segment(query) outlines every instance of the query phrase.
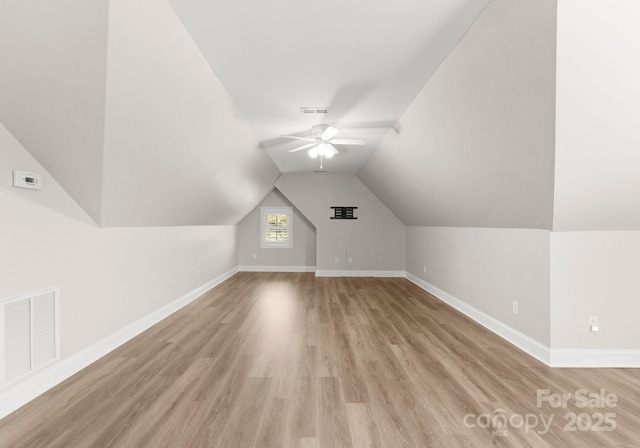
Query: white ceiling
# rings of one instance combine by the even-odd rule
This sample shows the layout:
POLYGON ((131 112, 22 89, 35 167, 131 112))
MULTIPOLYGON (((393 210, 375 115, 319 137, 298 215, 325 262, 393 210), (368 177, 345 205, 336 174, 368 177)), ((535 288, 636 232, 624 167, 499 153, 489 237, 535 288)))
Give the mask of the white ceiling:
POLYGON ((111 0, 109 10, 109 38, 105 124, 102 226, 136 225, 236 224, 254 208, 271 190, 280 172, 260 147, 259 140, 205 60, 166 1, 152 0, 111 0))
POLYGON ((304 152, 288 153, 300 142, 281 138, 282 134, 308 135, 313 124, 326 123, 341 128, 338 138, 366 138, 365 147, 340 147, 341 154, 324 163, 328 173, 355 173, 405 224, 549 228, 552 215, 555 90, 555 0, 400 0, 394 3, 359 0, 292 1, 218 0, 65 0, 60 2, 5 0, 0 5, 0 121, 51 174, 100 226, 143 226, 236 224, 271 191, 280 173, 315 171, 320 164, 304 152), (299 115, 300 106, 330 106, 331 113, 323 118, 299 115))
POLYGON ((100 226, 154 226, 235 224, 245 217, 271 190, 280 172, 261 147, 259 140, 203 57, 166 0, 67 0, 56 2, 41 0, 3 0, 0 6, 0 120, 6 127, 92 218, 100 226))
POLYGON ((533 228, 550 229, 552 225, 554 182, 556 45, 556 0, 492 0, 429 82, 399 119, 400 132, 388 134, 357 175, 406 225, 431 226, 533 228))
POLYGON ((102 149, 105 112, 105 93, 107 54, 108 0, 67 0, 58 2, 11 0, 1 0, 0 5, 0 120, 21 143, 63 186, 97 223, 100 219, 102 172, 102 149))
POLYGON ((341 154, 324 163, 328 172, 355 173, 435 71, 489 0, 399 0, 392 3, 367 0, 295 0, 256 1, 252 0, 219 1, 197 0, 170 0, 171 4, 217 76, 225 87, 281 172, 310 172, 318 168, 318 161, 309 158, 306 151, 288 153, 290 149, 300 146, 299 142, 280 138, 284 134, 309 135, 311 126, 320 123, 332 124, 342 129, 337 138, 366 138, 367 146, 340 146, 341 154), (330 106, 332 111, 327 116, 301 116, 298 108, 306 106, 330 106))

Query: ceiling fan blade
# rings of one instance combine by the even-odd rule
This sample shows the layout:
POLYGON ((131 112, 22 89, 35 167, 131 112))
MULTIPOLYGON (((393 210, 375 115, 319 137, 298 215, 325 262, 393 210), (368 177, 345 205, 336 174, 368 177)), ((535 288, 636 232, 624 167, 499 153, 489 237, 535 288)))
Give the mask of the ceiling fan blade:
POLYGON ((326 141, 332 139, 339 131, 339 129, 334 127, 329 126, 323 133, 320 138, 326 141))
POLYGON ((331 138, 330 143, 334 144, 359 145, 365 145, 367 140, 363 139, 332 139, 331 138))
POLYGON ((328 157, 326 158, 330 158, 339 153, 339 152, 332 144, 328 143, 325 144, 329 147, 330 151, 331 149, 331 154, 326 156, 328 157))
POLYGON ((300 140, 304 141, 315 142, 315 138, 303 137, 296 136, 292 135, 283 135, 280 137, 286 138, 300 140))
POLYGON ((309 148, 316 145, 315 141, 314 143, 310 143, 293 149, 288 151, 289 152, 295 152, 300 151, 304 149, 309 148))

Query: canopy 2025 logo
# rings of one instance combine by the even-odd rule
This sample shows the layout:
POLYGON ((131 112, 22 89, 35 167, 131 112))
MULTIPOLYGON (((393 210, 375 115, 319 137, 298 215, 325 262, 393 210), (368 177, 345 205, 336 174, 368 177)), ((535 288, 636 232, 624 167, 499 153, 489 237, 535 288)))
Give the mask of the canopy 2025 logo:
MULTIPOLYGON (((536 405, 538 409, 550 408, 554 411, 562 408, 567 409, 571 405, 585 412, 567 412, 562 415, 564 422, 563 430, 568 432, 583 431, 613 431, 617 428, 616 414, 608 411, 616 407, 618 402, 617 396, 612 393, 607 393, 605 389, 601 389, 597 392, 591 392, 586 389, 579 389, 572 393, 568 392, 560 393, 545 389, 538 389, 536 393, 536 405)), ((467 414, 463 419, 464 425, 468 428, 477 428, 490 429, 494 436, 508 436, 510 428, 518 429, 522 428, 525 432, 534 431, 541 435, 548 433, 556 416, 556 412, 525 413, 527 414, 509 413, 503 409, 497 409, 492 412, 487 412, 479 414, 467 414)))
POLYGON ((579 409, 583 409, 586 411, 581 413, 569 412, 565 413, 564 417, 566 421, 563 430, 568 432, 583 431, 613 431, 617 428, 616 413, 612 412, 601 412, 616 408, 618 401, 617 396, 613 393, 607 393, 605 389, 601 389, 597 392, 590 392, 585 389, 577 389, 574 394, 568 393, 560 393, 556 392, 552 393, 549 389, 539 389, 537 392, 537 407, 542 408, 545 404, 552 408, 567 408, 570 403, 579 409))

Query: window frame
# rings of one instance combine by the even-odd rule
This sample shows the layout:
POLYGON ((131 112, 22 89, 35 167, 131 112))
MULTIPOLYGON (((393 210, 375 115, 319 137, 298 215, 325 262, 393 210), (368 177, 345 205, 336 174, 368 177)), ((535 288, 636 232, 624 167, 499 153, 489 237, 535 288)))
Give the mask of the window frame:
POLYGON ((261 216, 260 234, 261 248, 266 249, 293 249, 293 207, 288 207, 284 206, 276 207, 265 206, 261 208, 260 218, 261 216), (271 226, 266 223, 266 217, 270 214, 285 214, 288 216, 286 229, 288 233, 288 237, 287 241, 275 242, 271 241, 267 241, 266 236, 267 238, 266 231, 272 228, 284 228, 284 226, 271 226))

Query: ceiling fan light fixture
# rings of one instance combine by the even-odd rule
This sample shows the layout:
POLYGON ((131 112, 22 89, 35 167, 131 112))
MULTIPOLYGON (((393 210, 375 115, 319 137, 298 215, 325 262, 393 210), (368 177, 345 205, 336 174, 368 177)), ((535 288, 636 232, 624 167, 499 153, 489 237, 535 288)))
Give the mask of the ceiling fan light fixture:
POLYGON ((319 155, 323 157, 330 158, 339 152, 333 147, 333 146, 324 141, 320 141, 313 147, 309 151, 310 157, 315 158, 319 155))
POLYGON ((324 124, 318 124, 311 127, 311 136, 307 137, 296 135, 281 135, 285 138, 304 141, 308 143, 290 150, 288 152, 292 153, 304 150, 309 148, 308 153, 310 157, 315 158, 318 156, 330 158, 339 153, 334 145, 365 145, 367 140, 358 138, 343 138, 333 139, 339 132, 338 128, 324 124))

